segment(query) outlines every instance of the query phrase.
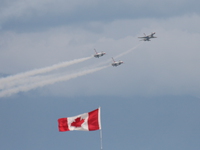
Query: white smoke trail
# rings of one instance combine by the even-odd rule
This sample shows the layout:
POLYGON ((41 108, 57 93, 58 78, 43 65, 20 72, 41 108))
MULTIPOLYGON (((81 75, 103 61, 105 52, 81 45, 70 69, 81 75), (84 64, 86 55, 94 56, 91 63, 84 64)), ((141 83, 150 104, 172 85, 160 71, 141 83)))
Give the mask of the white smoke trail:
POLYGON ((17 87, 23 85, 29 84, 37 82, 44 80, 46 80, 54 77, 57 75, 48 75, 42 76, 36 75, 38 76, 32 76, 24 78, 22 78, 17 80, 13 80, 12 82, 5 84, 3 90, 5 90, 11 88, 17 87))
POLYGON ((132 48, 114 57, 114 58, 118 58, 123 56, 131 52, 140 46, 142 43, 140 42, 139 44, 132 48))
POLYGON ((4 97, 9 96, 13 94, 15 94, 19 92, 24 91, 22 92, 28 91, 32 89, 39 88, 37 87, 42 87, 46 85, 53 84, 57 82, 65 81, 75 78, 85 75, 93 73, 97 71, 99 71, 106 68, 110 66, 111 65, 107 66, 109 65, 97 68, 81 71, 77 73, 74 73, 72 74, 59 77, 55 77, 45 80, 33 83, 27 84, 17 87, 1 91, 0 93, 0 97, 4 97))
POLYGON ((20 79, 25 78, 39 74, 45 73, 61 68, 65 67, 78 63, 88 60, 92 58, 92 56, 89 57, 77 59, 70 61, 64 62, 57 64, 47 67, 39 69, 37 69, 30 71, 22 73, 21 73, 14 75, 3 78, 0 78, 0 89, 3 89, 14 86, 12 82, 15 80, 19 80, 20 79))

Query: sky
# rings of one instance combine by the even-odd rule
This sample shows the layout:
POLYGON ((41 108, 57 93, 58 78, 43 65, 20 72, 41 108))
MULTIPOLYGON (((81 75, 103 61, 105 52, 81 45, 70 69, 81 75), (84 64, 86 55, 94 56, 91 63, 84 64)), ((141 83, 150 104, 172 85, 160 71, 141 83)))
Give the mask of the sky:
POLYGON ((149 1, 145 0, 135 2, 128 0, 109 1, 101 0, 77 0, 69 1, 59 0, 55 1, 51 0, 1 0, 0 5, 0 124, 0 148, 7 150, 19 149, 24 150, 46 149, 50 150, 67 148, 74 149, 100 149, 99 131, 87 132, 81 132, 77 131, 60 133, 57 127, 57 118, 68 117, 91 111, 101 106, 102 114, 103 149, 129 149, 148 150, 169 149, 184 150, 188 149, 195 150, 200 148, 199 108, 200 104, 200 72, 199 68, 200 60, 199 42, 200 34, 199 28, 200 24, 200 11, 198 7, 200 2, 195 0, 166 0, 162 1, 154 0, 149 1), (140 41, 139 37, 156 31, 155 38, 148 42, 140 41), (117 61, 121 60, 125 63, 117 67, 111 67, 112 57, 117 61), (103 51, 107 54, 100 58, 94 58, 94 47, 99 52, 103 51))

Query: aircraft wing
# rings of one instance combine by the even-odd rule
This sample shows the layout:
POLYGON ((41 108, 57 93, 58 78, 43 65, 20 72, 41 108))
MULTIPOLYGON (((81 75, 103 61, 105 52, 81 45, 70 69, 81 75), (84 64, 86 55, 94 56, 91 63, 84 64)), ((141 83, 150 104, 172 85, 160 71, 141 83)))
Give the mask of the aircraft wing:
POLYGON ((140 38, 148 38, 146 37, 137 37, 140 38))

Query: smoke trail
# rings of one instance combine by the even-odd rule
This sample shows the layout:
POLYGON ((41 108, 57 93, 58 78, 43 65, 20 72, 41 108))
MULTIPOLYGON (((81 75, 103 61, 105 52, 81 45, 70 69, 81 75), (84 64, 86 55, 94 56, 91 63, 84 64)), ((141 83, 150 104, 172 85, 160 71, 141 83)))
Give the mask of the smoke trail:
POLYGON ((0 93, 0 97, 10 96, 11 95, 17 93, 21 91, 25 92, 26 91, 40 87, 42 87, 46 85, 53 84, 57 82, 65 81, 75 78, 85 75, 93 73, 97 71, 99 71, 106 68, 110 66, 111 65, 107 66, 109 65, 93 69, 90 69, 78 72, 79 73, 74 73, 72 74, 59 77, 56 77, 41 81, 34 83, 28 84, 14 88, 9 89, 1 91, 0 93))
POLYGON ((37 82, 44 80, 48 80, 47 79, 55 77, 57 75, 48 75, 42 76, 36 75, 38 76, 32 76, 24 78, 19 79, 17 80, 13 80, 13 81, 6 84, 4 86, 3 90, 5 90, 11 88, 17 87, 22 85, 29 84, 37 82))
POLYGON ((89 57, 77 59, 70 61, 64 62, 57 64, 47 67, 39 69, 37 69, 30 71, 18 74, 11 76, 6 77, 4 78, 0 78, 0 89, 3 89, 7 87, 7 88, 12 86, 13 86, 12 80, 17 80, 31 76, 33 76, 39 74, 45 73, 61 68, 65 67, 78 63, 85 61, 92 58, 92 56, 89 57))
POLYGON ((127 54, 131 52, 142 44, 143 43, 139 43, 139 44, 132 48, 114 57, 114 58, 118 58, 127 54))

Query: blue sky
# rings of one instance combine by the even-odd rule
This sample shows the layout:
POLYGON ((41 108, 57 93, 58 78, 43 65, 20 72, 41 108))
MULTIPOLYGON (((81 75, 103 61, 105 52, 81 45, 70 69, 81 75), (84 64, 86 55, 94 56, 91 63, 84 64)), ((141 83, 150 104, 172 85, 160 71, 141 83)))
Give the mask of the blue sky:
POLYGON ((1 143, 0 148, 8 150, 19 149, 25 150, 46 149, 61 149, 65 148, 76 149, 100 148, 99 132, 70 132, 60 133, 57 129, 57 119, 61 117, 68 117, 91 111, 101 106, 102 110, 103 142, 104 149, 130 149, 147 150, 170 149, 183 150, 190 149, 195 150, 200 148, 199 142, 200 136, 199 121, 200 73, 199 67, 200 61, 199 43, 200 33, 199 29, 200 21, 199 1, 194 0, 190 1, 186 0, 182 1, 175 0, 163 1, 154 0, 150 1, 145 0, 136 2, 130 1, 95 1, 89 0, 83 1, 79 0, 73 1, 31 0, 2 0, 0 8, 0 82, 8 76, 12 76, 34 70, 77 59, 88 57, 94 54, 94 47, 98 51, 105 51, 107 55, 98 59, 93 58, 67 67, 29 77, 7 82, 0 92, 17 90, 7 95, 0 97, 0 118, 1 133, 0 137, 1 143), (110 67, 65 81, 53 82, 44 85, 49 78, 51 82, 61 77, 67 77, 73 73, 83 72, 103 66, 111 64, 111 58, 119 55, 133 48, 132 52, 115 59, 123 60, 124 64, 116 68, 110 67), (140 42, 138 37, 155 31, 157 38, 149 42, 140 42))

